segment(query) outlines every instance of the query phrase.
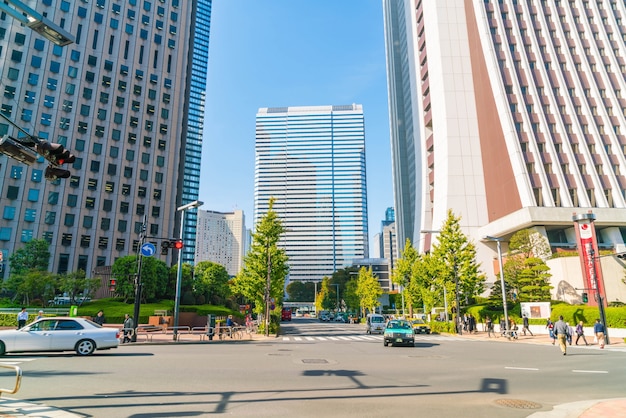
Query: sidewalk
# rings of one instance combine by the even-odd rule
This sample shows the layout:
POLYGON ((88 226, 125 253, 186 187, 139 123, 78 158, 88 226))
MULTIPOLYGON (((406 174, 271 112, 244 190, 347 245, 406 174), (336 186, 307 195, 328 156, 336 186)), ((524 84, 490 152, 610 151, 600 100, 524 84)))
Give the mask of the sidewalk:
MULTIPOLYGON (((626 398, 582 401, 557 405, 553 410, 536 412, 528 416, 528 418, 618 418, 625 416, 626 406, 626 398)), ((204 336, 184 332, 178 334, 178 341, 174 341, 172 333, 155 332, 150 334, 150 338, 139 334, 137 342, 125 344, 131 346, 139 346, 165 344, 194 344, 233 343, 256 341, 271 341, 276 339, 276 335, 265 336, 257 334, 246 334, 240 339, 232 339, 227 337, 221 340, 215 336, 212 341, 204 336)), ((41 404, 36 404, 16 399, 0 397, 0 418, 11 417, 50 418, 77 418, 82 416, 41 404)), ((466 333, 455 336, 464 338, 514 344, 541 344, 549 345, 553 342, 547 334, 522 335, 517 339, 509 340, 504 337, 488 337, 486 332, 480 331, 472 334, 466 333)), ((606 346, 604 350, 611 350, 612 347, 621 349, 626 348, 623 338, 617 337, 611 337, 611 345, 606 346)), ((597 345, 590 345, 589 348, 600 349, 597 345)), ((593 337, 589 337, 588 341, 593 341, 593 337)))

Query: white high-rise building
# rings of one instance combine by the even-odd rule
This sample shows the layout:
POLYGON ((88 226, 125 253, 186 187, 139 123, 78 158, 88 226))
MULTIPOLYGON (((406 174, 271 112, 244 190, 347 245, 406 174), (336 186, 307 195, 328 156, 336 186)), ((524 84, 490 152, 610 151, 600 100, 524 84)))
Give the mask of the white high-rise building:
POLYGON ((225 267, 230 276, 234 276, 239 273, 242 268, 246 249, 247 237, 248 233, 245 227, 245 217, 242 210, 236 210, 233 212, 224 213, 206 210, 198 210, 196 237, 196 245, 195 262, 210 261, 217 263, 225 267))
POLYGON ((263 108, 258 111, 256 122, 255 205, 255 224, 267 211, 270 198, 276 198, 274 208, 281 220, 286 231, 279 245, 285 248, 289 260, 290 280, 319 281, 339 269, 351 265, 353 260, 364 258, 368 253, 368 241, 364 119, 362 105, 299 107, 263 108))

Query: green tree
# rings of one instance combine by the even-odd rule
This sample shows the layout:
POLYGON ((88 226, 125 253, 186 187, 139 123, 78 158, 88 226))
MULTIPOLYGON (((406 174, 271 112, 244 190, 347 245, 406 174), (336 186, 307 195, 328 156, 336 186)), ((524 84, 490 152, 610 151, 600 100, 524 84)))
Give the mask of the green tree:
POLYGON ((407 238, 405 244, 404 249, 393 270, 391 279, 394 284, 398 285, 404 294, 405 304, 409 309, 409 314, 412 318, 414 304, 419 298, 420 293, 419 289, 412 280, 414 266, 420 257, 418 251, 412 245, 410 239, 407 238))
MULTIPOLYGON (((78 296, 88 297, 92 297, 100 286, 100 279, 96 278, 95 279, 87 278, 84 270, 79 270, 76 272, 70 272, 58 275, 57 282, 58 290, 63 293, 68 295, 72 304, 77 303, 78 296)), ((84 299, 80 299, 80 304, 84 303, 84 299)))
POLYGON ((288 300, 294 302, 312 302, 315 298, 315 284, 312 282, 292 281, 287 285, 286 289, 288 296, 288 300))
POLYGON ((28 272, 29 270, 46 271, 48 270, 50 256, 49 243, 43 239, 32 239, 23 246, 22 248, 18 249, 9 256, 9 266, 12 274, 17 274, 17 275, 28 272))
POLYGON ((273 209, 275 198, 270 198, 268 212, 258 221, 255 232, 252 237, 251 249, 245 257, 245 265, 243 269, 231 283, 233 293, 241 296, 254 303, 254 310, 258 313, 264 313, 265 307, 264 299, 268 272, 270 273, 270 297, 274 298, 278 305, 282 305, 284 282, 289 270, 287 263, 288 259, 283 248, 278 248, 278 243, 284 231, 282 223, 273 209))
POLYGON ((544 261, 537 257, 530 257, 525 260, 524 264, 525 268, 519 273, 520 296, 520 300, 524 302, 537 301, 550 301, 550 291, 552 287, 549 280, 551 276, 549 272, 549 268, 544 261))
POLYGON ((360 305, 362 312, 362 316, 365 316, 365 311, 367 308, 370 312, 374 312, 376 307, 381 305, 379 299, 383 293, 382 288, 373 273, 371 268, 367 269, 362 266, 358 273, 356 294, 359 297, 360 305))
POLYGON ((509 253, 513 254, 520 253, 522 254, 524 259, 531 257, 536 257, 544 259, 548 258, 551 254, 551 251, 549 243, 542 235, 531 228, 530 228, 516 232, 516 233, 511 236, 509 243, 509 253))
POLYGON ((435 262, 438 266, 437 270, 440 278, 446 287, 455 289, 455 281, 458 280, 459 296, 461 300, 467 300, 472 299, 483 292, 485 287, 485 275, 479 272, 479 266, 476 261, 476 250, 474 245, 462 232, 460 226, 460 218, 455 216, 451 210, 448 210, 448 214, 440 233, 438 242, 433 245, 433 250, 432 254, 435 262))
POLYGON ((360 300, 357 293, 358 281, 358 277, 353 275, 353 278, 346 283, 344 292, 343 299, 346 305, 347 310, 351 312, 358 312, 360 309, 360 300))
POLYGON ((54 297, 57 281, 55 276, 50 272, 35 269, 31 269, 19 274, 12 274, 8 280, 3 285, 4 289, 14 294, 14 300, 20 300, 23 305, 39 304, 44 307, 46 302, 54 297))
MULTIPOLYGON (((145 303, 149 300, 154 300, 159 299, 168 283, 169 269, 164 261, 151 257, 142 257, 141 276, 142 290, 141 301, 145 303)), ((111 272, 112 276, 117 280, 116 291, 116 295, 121 296, 126 304, 130 300, 134 300, 135 294, 135 280, 138 267, 137 259, 137 255, 129 255, 116 259, 112 266, 111 272)))
MULTIPOLYGON (((192 292, 194 277, 194 266, 190 263, 183 263, 181 267, 181 295, 190 294, 193 296, 192 292)), ((168 281, 165 289, 162 289, 163 299, 171 300, 175 300, 177 281, 178 269, 178 265, 175 264, 169 268, 168 281)), ((188 304, 182 302, 183 298, 181 296, 181 304, 188 304)), ((190 304, 194 304, 195 300, 190 303, 190 304)))
POLYGON ((224 266, 210 261, 202 261, 195 266, 193 288, 195 294, 203 296, 206 302, 216 305, 225 305, 227 300, 230 295, 230 290, 229 283, 230 277, 224 266))
POLYGON ((322 310, 331 310, 336 306, 335 297, 331 291, 330 280, 328 277, 323 277, 318 294, 316 300, 316 308, 318 312, 322 310))

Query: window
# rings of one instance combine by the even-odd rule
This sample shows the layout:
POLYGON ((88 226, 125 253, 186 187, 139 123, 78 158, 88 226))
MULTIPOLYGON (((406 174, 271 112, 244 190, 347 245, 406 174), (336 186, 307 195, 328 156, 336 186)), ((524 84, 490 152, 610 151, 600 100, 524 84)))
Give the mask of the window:
MULTIPOLYGON (((64 225, 67 226, 73 226, 75 221, 75 215, 73 214, 66 214, 65 216, 64 225)), ((70 235, 71 237, 71 234, 70 235)))
POLYGON ((128 213, 129 209, 129 203, 127 202, 120 202, 120 213, 128 213))
POLYGON ((70 207, 75 207, 77 203, 77 200, 78 196, 73 194, 69 194, 67 198, 67 206, 70 207))
POLYGON ((100 229, 106 231, 110 229, 110 225, 111 219, 109 218, 102 218, 101 220, 100 229))

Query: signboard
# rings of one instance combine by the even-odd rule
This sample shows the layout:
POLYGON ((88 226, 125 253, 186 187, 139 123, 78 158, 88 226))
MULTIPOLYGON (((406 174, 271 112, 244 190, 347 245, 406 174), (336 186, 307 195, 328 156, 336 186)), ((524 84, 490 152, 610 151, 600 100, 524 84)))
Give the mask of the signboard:
POLYGON ((141 254, 144 256, 152 256, 154 255, 156 251, 156 247, 151 243, 146 243, 142 245, 141 250, 141 254))
MULTIPOLYGON (((578 246, 579 257, 583 274, 585 287, 583 292, 590 292, 595 296, 597 292, 604 294, 603 280, 595 231, 593 221, 596 217, 591 214, 575 216, 575 228, 578 246)), ((595 297, 589 299, 589 304, 598 306, 595 297)))
POLYGON ((550 302, 522 302, 520 304, 522 317, 526 316, 533 319, 545 319, 550 318, 551 313, 551 309, 550 302))

